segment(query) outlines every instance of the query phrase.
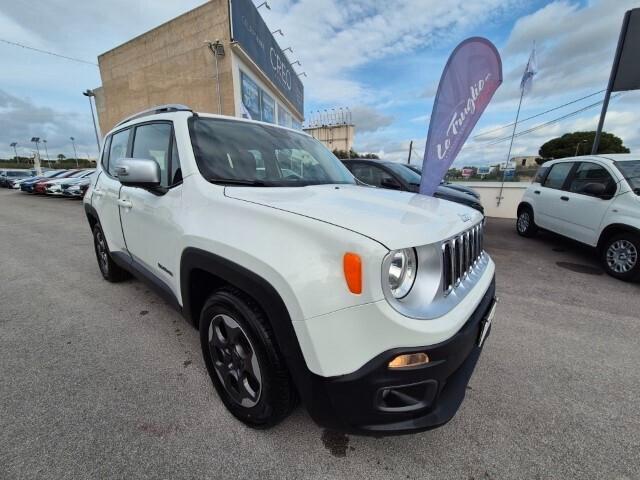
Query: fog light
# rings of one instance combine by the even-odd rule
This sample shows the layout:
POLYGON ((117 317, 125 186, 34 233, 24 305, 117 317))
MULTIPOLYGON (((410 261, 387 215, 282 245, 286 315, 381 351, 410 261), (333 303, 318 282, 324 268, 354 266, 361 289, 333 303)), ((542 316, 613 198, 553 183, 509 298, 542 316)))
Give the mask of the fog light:
POLYGON ((389 362, 388 367, 391 369, 395 369, 408 368, 417 366, 425 364, 429 362, 429 356, 425 353, 414 353, 410 354, 405 354, 397 356, 393 360, 389 362))

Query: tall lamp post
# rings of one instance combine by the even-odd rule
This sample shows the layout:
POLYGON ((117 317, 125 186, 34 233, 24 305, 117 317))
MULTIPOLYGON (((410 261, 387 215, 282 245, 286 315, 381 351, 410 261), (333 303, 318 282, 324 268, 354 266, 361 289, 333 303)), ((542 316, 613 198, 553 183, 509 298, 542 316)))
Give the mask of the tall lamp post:
POLYGON ((19 160, 17 152, 17 142, 13 142, 9 145, 14 149, 16 163, 19 163, 19 160))
POLYGON ((48 154, 47 144, 47 140, 45 139, 42 140, 42 141, 44 145, 45 150, 45 154, 47 162, 49 163, 49 167, 51 168, 51 161, 48 154))
POLYGON ((98 151, 98 155, 100 151, 100 141, 95 118, 93 106, 93 103, 91 99, 93 97, 95 97, 95 93, 92 90, 88 89, 82 94, 87 97, 89 101, 94 129, 97 145, 98 151))
POLYGON ((580 147, 581 145, 588 142, 589 141, 585 140, 587 139, 579 141, 576 145, 576 150, 574 156, 578 157, 578 153, 580 149, 580 147))
POLYGON ((37 151, 38 156, 38 160, 40 160, 40 156, 39 147, 40 138, 38 137, 32 137, 31 140, 31 142, 35 143, 37 151))
POLYGON ((78 160, 77 152, 75 144, 75 139, 74 137, 70 137, 70 139, 72 143, 77 168, 79 167, 78 160))

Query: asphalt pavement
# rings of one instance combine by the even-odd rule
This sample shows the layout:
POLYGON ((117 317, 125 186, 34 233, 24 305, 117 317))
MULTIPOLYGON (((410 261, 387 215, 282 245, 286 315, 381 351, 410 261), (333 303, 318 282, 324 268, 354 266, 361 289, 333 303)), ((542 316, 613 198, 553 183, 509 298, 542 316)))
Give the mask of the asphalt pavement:
POLYGON ((226 411, 213 389, 202 360, 197 331, 150 290, 136 279, 112 285, 101 278, 92 247, 91 234, 80 202, 68 199, 36 197, 0 188, 0 479, 63 478, 255 478, 478 479, 593 478, 622 479, 640 478, 640 369, 640 286, 622 283, 603 274, 591 251, 546 233, 534 239, 518 238, 511 220, 488 219, 486 247, 496 262, 499 305, 493 327, 469 387, 465 401, 455 418, 443 428, 419 434, 378 439, 327 432, 315 425, 302 406, 274 430, 256 431, 242 425, 226 411))

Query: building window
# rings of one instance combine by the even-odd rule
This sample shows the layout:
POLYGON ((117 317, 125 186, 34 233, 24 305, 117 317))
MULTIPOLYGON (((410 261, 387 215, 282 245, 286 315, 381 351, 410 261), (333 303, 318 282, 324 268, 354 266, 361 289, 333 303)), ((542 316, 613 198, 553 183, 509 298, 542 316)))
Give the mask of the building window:
POLYGON ((260 89, 256 83, 241 71, 241 92, 242 102, 251 119, 259 120, 261 119, 260 96, 260 89))
POLYGON ((292 117, 291 115, 282 105, 278 104, 278 125, 286 127, 291 128, 292 124, 292 117))
MULTIPOLYGON (((276 123, 276 104, 275 99, 257 85, 257 83, 241 70, 240 72, 241 84, 242 117, 272 123, 276 123)), ((278 125, 299 130, 302 130, 302 124, 294 119, 290 112, 278 102, 277 107, 277 121, 278 125)))
POLYGON ((265 92, 261 90, 262 115, 262 121, 271 123, 275 123, 275 103, 274 99, 265 92))

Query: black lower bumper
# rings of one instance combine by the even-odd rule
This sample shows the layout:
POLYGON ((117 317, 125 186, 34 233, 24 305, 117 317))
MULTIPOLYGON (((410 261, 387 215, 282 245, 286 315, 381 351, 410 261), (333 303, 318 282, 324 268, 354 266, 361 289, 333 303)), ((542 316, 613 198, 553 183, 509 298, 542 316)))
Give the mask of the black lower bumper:
POLYGON ((323 427, 360 434, 379 435, 410 433, 431 429, 445 424, 454 416, 464 399, 466 388, 481 352, 478 342, 483 325, 495 301, 495 280, 487 291, 479 305, 467 322, 453 337, 439 344, 422 347, 393 349, 379 355, 357 371, 349 375, 327 378, 314 375, 311 382, 312 392, 306 392, 306 405, 313 419, 323 427), (431 360, 426 365, 404 370, 390 370, 387 363, 398 355, 412 352, 426 352, 431 360))

